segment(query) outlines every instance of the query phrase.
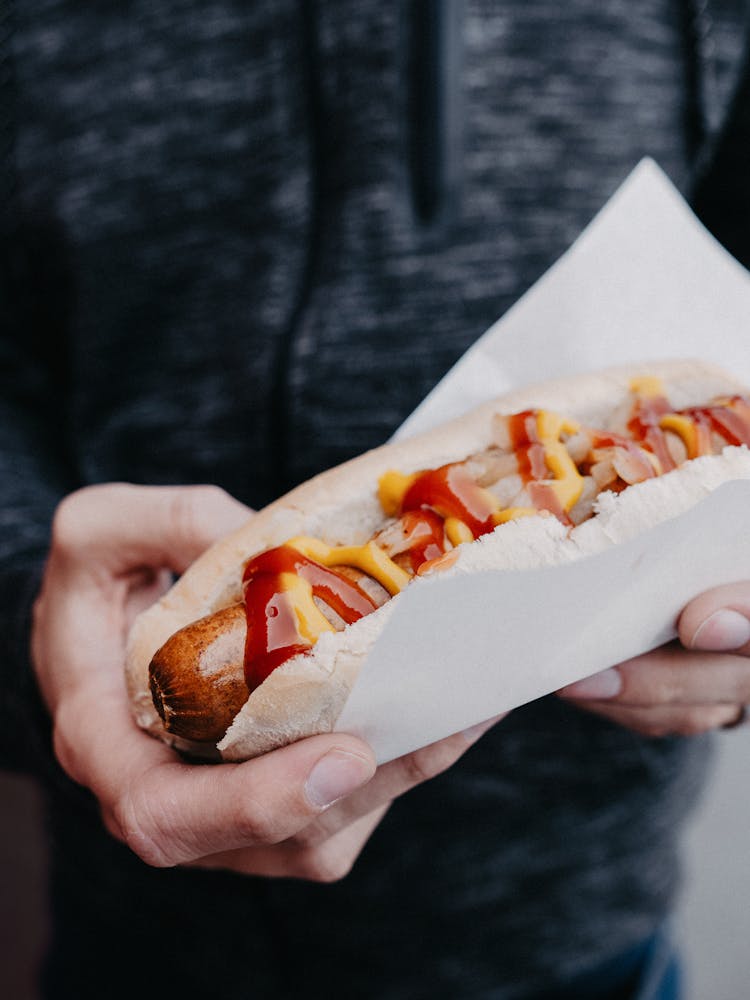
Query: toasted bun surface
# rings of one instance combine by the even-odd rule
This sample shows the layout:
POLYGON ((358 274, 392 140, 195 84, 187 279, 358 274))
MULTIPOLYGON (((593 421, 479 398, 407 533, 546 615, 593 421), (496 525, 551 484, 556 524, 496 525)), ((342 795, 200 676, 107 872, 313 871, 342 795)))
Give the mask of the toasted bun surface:
MULTIPOLYGON (((128 640, 126 674, 131 704, 138 724, 168 742, 206 757, 206 745, 191 745, 167 734, 153 705, 147 673, 152 656, 174 632, 190 623, 240 600, 243 565, 251 557, 296 535, 311 535, 333 545, 365 543, 385 521, 377 496, 378 478, 392 467, 406 473, 460 460, 492 444, 492 415, 537 407, 557 411, 592 426, 606 426, 609 416, 628 395, 630 379, 646 374, 660 377, 674 409, 703 404, 718 395, 747 390, 721 369, 696 361, 648 362, 516 389, 452 422, 408 440, 378 448, 310 480, 253 516, 245 525, 206 551, 162 598, 135 621, 128 640)), ((582 557, 678 514, 726 480, 750 477, 750 452, 745 448, 727 448, 723 454, 694 460, 673 472, 600 498, 598 516, 567 532, 555 518, 539 516, 504 525, 473 544, 461 546, 455 572, 526 568, 568 558, 562 541, 576 541, 576 553, 582 557)), ((243 760, 308 735, 332 730, 367 654, 393 610, 397 597, 341 632, 323 634, 310 654, 291 658, 253 692, 217 747, 223 760, 243 760)), ((417 576, 409 587, 424 585, 417 576)))

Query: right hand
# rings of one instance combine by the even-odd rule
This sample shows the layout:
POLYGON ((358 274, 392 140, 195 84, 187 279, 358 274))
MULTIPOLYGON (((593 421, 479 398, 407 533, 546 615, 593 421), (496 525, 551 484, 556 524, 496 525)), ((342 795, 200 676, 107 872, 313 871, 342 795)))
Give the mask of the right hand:
POLYGON ((147 863, 156 866, 193 865, 224 868, 243 873, 330 881, 346 875, 394 797, 450 767, 492 723, 458 734, 377 769, 370 747, 355 737, 340 733, 315 736, 246 763, 205 766, 186 763, 167 746, 138 729, 131 716, 124 680, 125 638, 135 616, 167 589, 172 573, 180 573, 208 546, 251 516, 253 512, 214 487, 140 487, 110 484, 81 490, 64 499, 54 518, 51 547, 41 590, 35 606, 31 651, 39 686, 53 720, 55 753, 66 773, 97 796, 105 826, 147 863))

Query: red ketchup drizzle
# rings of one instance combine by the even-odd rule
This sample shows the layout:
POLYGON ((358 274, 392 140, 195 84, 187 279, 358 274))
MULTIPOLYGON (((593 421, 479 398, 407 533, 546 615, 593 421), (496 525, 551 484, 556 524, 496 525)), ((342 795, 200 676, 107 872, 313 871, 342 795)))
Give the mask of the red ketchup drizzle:
POLYGON ((423 563, 440 557, 445 551, 445 542, 444 523, 442 517, 428 509, 406 511, 399 520, 404 536, 403 547, 402 551, 408 555, 411 570, 415 574, 423 563))
POLYGON ((524 484, 534 480, 542 480, 548 478, 549 470, 546 462, 544 446, 539 442, 537 423, 537 410, 526 410, 508 417, 508 429, 511 445, 515 451, 518 462, 518 470, 524 484))
POLYGON ((475 538, 492 531, 495 527, 492 516, 496 508, 480 487, 474 481, 461 464, 448 464, 436 469, 421 473, 407 490, 401 504, 402 510, 407 511, 431 508, 443 518, 456 517, 468 526, 475 538))
POLYGON ((689 408, 681 412, 694 420, 700 425, 705 423, 730 444, 738 446, 744 444, 750 447, 750 403, 744 397, 739 396, 731 398, 727 405, 689 408))
POLYGON ((356 583, 337 571, 326 567, 303 555, 290 546, 283 545, 263 552, 249 561, 242 576, 247 623, 244 666, 246 682, 251 691, 258 687, 274 669, 293 656, 311 649, 311 643, 300 633, 292 602, 281 584, 281 573, 294 573, 311 584, 313 594, 334 610, 349 625, 376 609, 375 603, 356 583))
POLYGON ((563 507, 556 492, 549 483, 541 482, 550 478, 550 470, 547 464, 545 449, 538 436, 537 410, 526 410, 508 417, 508 429, 511 445, 515 451, 518 463, 518 471, 523 481, 528 487, 528 495, 535 508, 549 511, 565 525, 571 525, 572 522, 563 507))
POLYGON ((669 450, 664 430, 659 425, 661 418, 670 412, 670 406, 668 400, 662 396, 656 396, 647 398, 638 398, 634 406, 633 412, 627 426, 634 439, 640 443, 654 454, 659 461, 663 472, 671 471, 676 468, 676 464, 669 450))

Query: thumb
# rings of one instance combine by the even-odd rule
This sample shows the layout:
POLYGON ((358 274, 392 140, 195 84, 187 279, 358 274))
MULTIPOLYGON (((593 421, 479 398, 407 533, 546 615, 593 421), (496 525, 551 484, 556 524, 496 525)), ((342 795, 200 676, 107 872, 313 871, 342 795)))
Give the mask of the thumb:
POLYGON ((143 566, 166 566, 179 574, 214 542, 242 525, 252 516, 253 511, 216 486, 145 487, 119 483, 88 487, 68 496, 58 508, 53 527, 53 541, 61 552, 79 558, 84 554, 101 567, 116 575, 143 566))
POLYGON ((368 783, 377 768, 371 750, 365 743, 344 734, 327 734, 310 738, 241 764, 226 764, 202 768, 164 760, 163 747, 159 747, 161 762, 135 770, 132 753, 114 773, 131 776, 124 788, 113 782, 112 771, 103 775, 105 787, 99 790, 102 802, 115 805, 109 814, 115 822, 114 829, 145 862, 161 866, 192 862, 210 855, 251 847, 278 844, 299 832, 334 802, 368 783))
POLYGON ((683 610, 678 623, 678 632, 681 642, 689 649, 712 651, 731 651, 750 656, 750 581, 743 581, 716 587, 698 596, 683 610))

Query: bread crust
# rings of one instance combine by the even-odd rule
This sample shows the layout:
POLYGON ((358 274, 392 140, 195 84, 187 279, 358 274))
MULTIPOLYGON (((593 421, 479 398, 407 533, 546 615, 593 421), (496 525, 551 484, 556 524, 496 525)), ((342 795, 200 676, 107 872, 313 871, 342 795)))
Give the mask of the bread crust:
MULTIPOLYGON (((149 692, 148 666, 153 655, 179 628, 240 600, 243 563, 259 552, 301 534, 316 536, 330 544, 359 544, 368 540, 385 520, 376 495, 378 478, 393 467, 406 473, 462 459, 491 445, 492 415, 535 407, 555 410, 589 425, 601 425, 627 395, 631 378, 649 374, 662 378, 668 397, 676 408, 704 403, 713 396, 747 390, 729 374, 715 366, 690 359, 629 365, 528 386, 506 394, 449 423, 402 442, 385 445, 311 479, 251 517, 246 524, 207 550, 159 601, 136 619, 127 642, 126 679, 134 715, 139 725, 177 747, 206 756, 207 746, 176 739, 165 732, 149 692)), ((276 670, 250 697, 217 747, 224 760, 244 760, 308 735, 332 730, 369 650, 391 614, 398 596, 340 633, 322 635, 311 654, 295 657, 276 670)), ((618 506, 631 505, 647 530, 653 523, 637 503, 641 486, 664 490, 679 489, 680 468, 655 481, 628 487, 616 500, 618 506)), ((483 559, 487 559, 488 546, 501 553, 504 527, 483 540, 483 559)), ((727 478, 737 478, 737 462, 727 469, 727 478)), ((750 479, 750 453, 745 449, 730 449, 744 452, 750 479)), ((720 463, 722 455, 698 461, 720 463)), ((416 577, 409 587, 424 585, 416 577)), ((581 555, 587 555, 583 540, 581 555)))

